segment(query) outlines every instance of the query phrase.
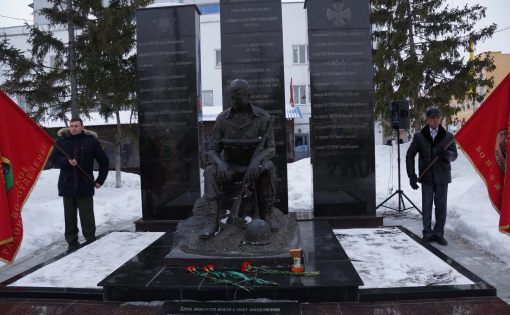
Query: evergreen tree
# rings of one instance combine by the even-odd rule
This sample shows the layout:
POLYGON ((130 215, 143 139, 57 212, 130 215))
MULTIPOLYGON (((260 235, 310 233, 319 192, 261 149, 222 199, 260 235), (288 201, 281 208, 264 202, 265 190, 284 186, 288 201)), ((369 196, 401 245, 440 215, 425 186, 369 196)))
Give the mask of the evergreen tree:
POLYGON ((458 111, 458 107, 450 105, 452 98, 460 102, 475 96, 480 102, 484 97, 473 93, 475 86, 493 86, 492 78, 486 79, 481 77, 482 70, 491 71, 495 68, 491 57, 485 58, 478 57, 471 61, 461 55, 462 50, 469 51, 471 42, 475 44, 492 36, 496 28, 495 24, 476 30, 475 23, 485 17, 485 9, 482 5, 466 6, 459 8, 452 8, 443 0, 371 0, 374 48, 373 59, 376 70, 375 79, 375 116, 386 118, 390 100, 409 99, 411 109, 410 114, 414 129, 420 128, 425 109, 433 104, 439 106, 448 122, 458 111))
POLYGON ((98 6, 93 6, 92 11, 96 19, 88 21, 78 40, 79 45, 78 49, 81 53, 79 63, 81 67, 79 81, 86 86, 84 99, 89 102, 88 107, 98 106, 100 115, 108 120, 114 116, 116 120, 115 162, 116 174, 116 186, 120 188, 120 173, 121 163, 120 152, 122 140, 122 132, 120 120, 120 110, 127 110, 136 111, 136 55, 134 55, 136 30, 134 17, 136 9, 143 7, 153 1, 146 0, 111 0, 108 7, 98 6))
MULTIPOLYGON (((67 123, 66 113, 71 110, 73 116, 78 116, 80 111, 86 114, 88 110, 81 105, 79 89, 84 89, 76 77, 76 58, 79 53, 74 46, 74 32, 83 28, 89 18, 94 18, 90 14, 92 4, 101 0, 72 1, 68 0, 48 0, 50 6, 39 11, 46 18, 50 24, 37 26, 25 25, 29 30, 30 57, 20 57, 16 60, 12 59, 2 62, 9 69, 6 75, 6 80, 2 86, 10 94, 24 97, 35 120, 39 120, 44 117, 49 117, 55 119, 62 119, 67 123), (62 38, 56 35, 56 31, 68 29, 68 38, 62 38)), ((6 50, 12 53, 15 49, 5 43, 6 50)), ((0 61, 2 58, 2 52, 0 52, 0 61)))

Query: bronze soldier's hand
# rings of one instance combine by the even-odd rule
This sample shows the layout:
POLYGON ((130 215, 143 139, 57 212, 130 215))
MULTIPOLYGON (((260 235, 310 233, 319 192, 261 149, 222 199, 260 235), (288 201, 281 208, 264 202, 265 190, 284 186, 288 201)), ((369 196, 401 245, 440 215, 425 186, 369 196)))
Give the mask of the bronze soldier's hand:
POLYGON ((217 166, 217 174, 216 174, 218 182, 221 184, 226 183, 232 181, 233 176, 233 172, 230 168, 227 163, 223 162, 224 163, 219 163, 217 166))
POLYGON ((256 180, 257 180, 260 175, 261 171, 261 165, 258 163, 254 164, 251 164, 249 165, 245 175, 249 181, 253 182, 256 180))

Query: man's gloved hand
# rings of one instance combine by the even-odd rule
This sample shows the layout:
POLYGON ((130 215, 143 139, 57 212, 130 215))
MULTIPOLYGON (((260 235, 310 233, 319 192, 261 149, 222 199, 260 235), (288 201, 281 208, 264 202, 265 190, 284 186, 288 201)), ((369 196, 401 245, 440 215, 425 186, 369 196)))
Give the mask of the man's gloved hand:
POLYGON ((223 184, 229 182, 233 179, 233 172, 227 163, 223 162, 218 164, 217 165, 217 173, 216 175, 218 180, 220 184, 223 184))
POLYGON ((419 187, 417 183, 418 183, 417 175, 414 175, 410 177, 410 186, 415 190, 419 189, 419 187))
POLYGON ((441 147, 438 147, 436 152, 437 157, 443 160, 449 161, 449 154, 448 150, 445 149, 441 147))

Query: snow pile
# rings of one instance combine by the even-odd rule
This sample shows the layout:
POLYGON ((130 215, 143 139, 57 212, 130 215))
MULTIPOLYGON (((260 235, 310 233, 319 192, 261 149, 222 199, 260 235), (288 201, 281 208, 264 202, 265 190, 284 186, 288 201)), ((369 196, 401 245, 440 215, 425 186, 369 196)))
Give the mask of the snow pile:
POLYGON ((287 168, 289 209, 291 211, 312 211, 313 205, 312 172, 312 168, 309 157, 308 159, 303 159, 293 163, 289 163, 287 168))
POLYGON ((142 233, 124 232, 113 232, 71 254, 64 257, 57 261, 45 266, 15 282, 10 286, 47 287, 82 288, 98 288, 97 284, 107 276, 139 252, 155 241, 165 233, 161 232, 146 232, 142 233))
POLYGON ((382 288, 428 286, 451 285, 469 285, 474 283, 436 256, 431 254, 428 250, 397 228, 379 228, 371 229, 365 228, 363 229, 335 229, 333 232, 351 260, 353 265, 360 276, 364 284, 361 288, 382 288))

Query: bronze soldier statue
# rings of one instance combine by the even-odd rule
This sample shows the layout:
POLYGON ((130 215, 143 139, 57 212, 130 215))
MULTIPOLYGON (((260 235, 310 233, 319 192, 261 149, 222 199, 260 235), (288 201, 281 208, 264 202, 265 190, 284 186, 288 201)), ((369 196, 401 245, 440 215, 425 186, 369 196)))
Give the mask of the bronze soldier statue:
POLYGON ((273 212, 276 188, 276 171, 275 166, 271 160, 275 153, 274 133, 270 125, 270 115, 264 110, 249 103, 249 85, 245 80, 234 79, 229 86, 231 101, 231 107, 219 114, 213 129, 212 138, 207 156, 210 163, 206 168, 204 174, 204 199, 210 204, 208 218, 199 236, 203 239, 207 239, 213 236, 218 228, 218 216, 219 200, 224 186, 232 182, 244 180, 252 187, 256 194, 259 216, 268 223, 272 232, 277 232, 279 228, 273 212), (263 138, 265 140, 262 149, 253 154, 263 138))

